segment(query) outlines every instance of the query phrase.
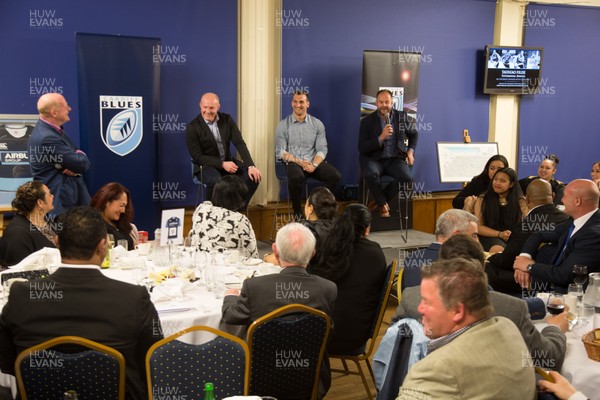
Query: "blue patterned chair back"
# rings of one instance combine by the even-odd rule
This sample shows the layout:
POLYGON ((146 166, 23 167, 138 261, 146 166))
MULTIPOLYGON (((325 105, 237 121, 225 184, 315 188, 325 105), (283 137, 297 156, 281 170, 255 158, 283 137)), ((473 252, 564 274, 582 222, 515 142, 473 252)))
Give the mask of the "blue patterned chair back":
POLYGON ((124 399, 125 373, 125 360, 119 352, 106 346, 79 337, 59 337, 25 350, 19 355, 16 361, 16 372, 21 398, 25 400, 52 399, 62 399, 65 392, 72 390, 77 392, 79 399, 92 400, 101 400, 124 399), (74 353, 54 350, 53 347, 60 346, 62 350, 68 344, 70 349, 74 343, 78 348, 87 347, 82 351, 74 353))
POLYGON ((254 395, 271 396, 281 399, 291 398, 315 398, 318 386, 318 379, 324 352, 329 333, 330 319, 325 313, 299 304, 292 304, 281 308, 255 321, 250 327, 248 333, 248 342, 251 356, 250 393, 254 395))
POLYGON ((153 399, 171 398, 194 399, 204 399, 204 383, 213 382, 215 398, 219 399, 231 396, 247 394, 248 348, 243 340, 212 328, 201 326, 197 326, 185 330, 162 340, 153 345, 148 351, 146 359, 146 367, 148 379, 149 391, 153 399), (198 345, 185 343, 176 339, 184 334, 199 330, 205 330, 213 333, 218 336, 209 342, 198 345))

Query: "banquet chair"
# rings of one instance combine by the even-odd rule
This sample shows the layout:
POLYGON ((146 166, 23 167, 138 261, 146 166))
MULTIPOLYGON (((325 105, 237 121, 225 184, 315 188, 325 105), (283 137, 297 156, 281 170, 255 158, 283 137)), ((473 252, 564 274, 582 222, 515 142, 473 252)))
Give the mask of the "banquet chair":
POLYGON ((238 395, 246 395, 248 390, 249 353, 247 344, 241 339, 229 334, 207 326, 193 326, 168 337, 157 342, 148 350, 146 357, 146 370, 149 394, 160 393, 161 388, 170 387, 177 387, 180 398, 195 399, 204 398, 204 384, 211 381, 214 385, 214 394, 217 399, 238 395), (200 345, 185 343, 177 339, 185 334, 198 331, 213 333, 216 337, 212 340, 200 345))
POLYGON ((76 391, 80 399, 93 400, 100 400, 125 399, 125 360, 121 353, 112 348, 87 339, 75 336, 60 336, 24 350, 18 356, 15 363, 16 377, 21 399, 62 399, 65 392, 72 390, 76 391), (61 351, 51 349, 56 346, 60 346, 61 351))
POLYGON ((49 270, 46 268, 39 269, 22 271, 5 272, 0 275, 0 283, 3 284, 7 281, 11 279, 18 278, 29 280, 37 279, 45 277, 49 275, 49 270))
POLYGON ((310 307, 298 304, 291 304, 282 307, 256 320, 250 325, 247 335, 247 341, 251 355, 250 382, 250 394, 285 399, 292 395, 296 398, 316 399, 319 385, 319 380, 331 322, 329 317, 323 312, 310 307))
POLYGON ((377 400, 395 400, 398 395, 399 390, 408 371, 408 365, 413 338, 413 334, 411 328, 407 323, 403 323, 399 327, 387 372, 382 385, 381 389, 377 395, 377 400))
POLYGON ((195 202, 195 207, 201 202, 206 201, 206 195, 207 185, 203 181, 202 176, 203 178, 203 166, 195 164, 191 158, 191 171, 194 184, 198 185, 195 202), (194 174, 195 167, 199 168, 200 179, 199 180, 195 173, 194 174))
MULTIPOLYGON (((288 163, 281 160, 275 159, 275 170, 276 176, 279 182, 279 186, 278 193, 276 200, 276 206, 273 215, 272 228, 270 234, 270 240, 273 241, 274 237, 278 212, 279 208, 279 203, 283 200, 281 195, 282 189, 285 189, 285 197, 288 203, 289 208, 289 182, 287 174, 287 165, 288 163)), ((321 185, 321 182, 316 179, 310 177, 306 177, 305 182, 305 193, 307 197, 309 194, 309 185, 317 184, 321 185)))
POLYGON ((338 359, 342 361, 343 369, 333 369, 330 371, 350 375, 359 375, 366 391, 369 399, 374 399, 367 382, 365 374, 361 366, 361 362, 365 363, 375 385, 375 380, 373 371, 369 359, 374 352, 376 339, 377 339, 393 284, 398 261, 395 259, 387 268, 384 282, 382 284, 382 289, 374 320, 373 320, 369 337, 363 346, 350 354, 329 354, 330 359, 338 359), (356 365, 358 371, 352 371, 348 368, 347 361, 353 361, 356 365))

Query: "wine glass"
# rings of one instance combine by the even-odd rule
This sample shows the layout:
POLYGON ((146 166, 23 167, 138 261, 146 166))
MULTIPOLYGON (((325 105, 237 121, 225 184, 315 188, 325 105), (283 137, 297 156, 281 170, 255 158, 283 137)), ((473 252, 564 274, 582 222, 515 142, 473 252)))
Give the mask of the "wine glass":
POLYGON ((554 293, 550 293, 548 300, 547 307, 548 312, 553 315, 557 315, 563 312, 565 308, 564 299, 563 295, 561 294, 554 293))
POLYGON ((574 283, 575 283, 580 286, 583 286, 587 280, 588 276, 588 271, 587 266, 583 265, 574 265, 572 271, 573 279, 574 283))

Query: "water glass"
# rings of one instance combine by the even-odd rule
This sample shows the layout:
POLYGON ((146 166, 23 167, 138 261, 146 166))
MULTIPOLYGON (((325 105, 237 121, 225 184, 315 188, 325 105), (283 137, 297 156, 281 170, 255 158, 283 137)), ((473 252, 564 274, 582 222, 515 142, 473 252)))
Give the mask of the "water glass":
POLYGON ((569 284, 568 289, 568 296, 575 296, 577 300, 577 303, 581 303, 584 293, 583 288, 584 287, 578 284, 569 284))
POLYGON ((128 241, 125 239, 119 239, 117 242, 117 246, 120 246, 123 247, 127 252, 128 248, 128 241))
POLYGON ((225 290, 225 278, 223 272, 219 271, 220 270, 216 270, 213 272, 214 282, 214 294, 217 299, 219 299, 223 298, 225 290))

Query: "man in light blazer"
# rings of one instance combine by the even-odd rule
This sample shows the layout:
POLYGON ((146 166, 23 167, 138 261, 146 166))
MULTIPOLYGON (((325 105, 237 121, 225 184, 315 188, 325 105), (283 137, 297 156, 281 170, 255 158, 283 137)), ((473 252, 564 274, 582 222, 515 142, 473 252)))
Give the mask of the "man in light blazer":
POLYGON ((81 205, 90 205, 90 196, 83 177, 92 164, 85 153, 74 145, 63 129, 63 125, 70 120, 69 115, 71 108, 63 96, 57 93, 48 93, 43 95, 38 99, 37 106, 40 118, 32 132, 28 142, 29 158, 31 170, 34 180, 41 180, 49 189, 54 196, 52 216, 56 216, 73 207, 81 205))
MULTIPOLYGON (((489 291, 489 298, 494 310, 494 315, 505 317, 512 321, 519 329, 535 365, 547 369, 559 370, 564 360, 566 349, 566 333, 568 329, 567 312, 555 316, 547 317, 547 325, 541 332, 536 329, 531 320, 527 304, 521 299, 494 291, 489 291)), ((479 243, 464 235, 456 235, 447 240, 441 247, 440 259, 448 259, 459 257, 476 260, 483 266, 484 258, 483 251, 479 243)), ((408 288, 403 291, 401 301, 398 307, 394 318, 409 318, 420 319, 418 308, 421 301, 420 286, 408 288)))
POLYGON ((410 368, 399 391, 397 400, 414 399, 459 399, 481 400, 485 399, 510 400, 514 399, 531 400, 536 397, 536 385, 534 369, 525 344, 517 328, 506 318, 493 316, 493 308, 490 302, 486 276, 478 262, 461 258, 435 261, 431 266, 422 269, 421 300, 418 310, 422 315, 422 321, 425 333, 431 340, 428 344, 427 355, 410 368))
MULTIPOLYGON (((308 228, 298 223, 290 223, 278 230, 273 249, 274 254, 282 268, 280 273, 245 279, 241 291, 234 289, 228 289, 225 294, 222 310, 224 323, 247 326, 257 319, 281 307, 289 304, 298 303, 323 311, 331 317, 337 293, 337 288, 335 283, 315 275, 311 275, 306 272, 306 266, 314 254, 315 238, 308 228)), ((331 385, 331 377, 326 355, 321 370, 319 392, 320 396, 324 396, 331 385)))
POLYGON ((529 287, 532 281, 535 285, 534 289, 545 286, 544 284, 551 284, 554 291, 566 294, 569 283, 573 283, 572 270, 574 265, 587 265, 588 273, 600 272, 600 213, 598 209, 600 194, 598 187, 591 180, 577 179, 567 185, 563 199, 564 210, 573 220, 562 224, 554 230, 537 232, 528 239, 523 247, 521 254, 516 258, 513 266, 515 281, 523 287, 529 287), (534 258, 541 242, 558 242, 557 249, 552 264, 537 263, 534 258))
POLYGON ((59 219, 62 227, 57 233, 57 245, 61 254, 62 262, 57 271, 46 277, 28 282, 16 282, 11 286, 9 298, 0 315, 0 367, 3 372, 14 375, 14 361, 20 352, 30 347, 59 336, 78 336, 98 342, 119 351, 125 358, 126 398, 134 400, 148 400, 145 367, 145 355, 150 346, 163 337, 159 317, 145 287, 110 279, 101 273, 100 266, 106 255, 106 226, 100 214, 89 207, 81 206, 68 211, 59 219))
POLYGON ((227 174, 234 174, 240 177, 249 189, 242 210, 246 209, 262 178, 260 170, 256 167, 240 131, 232 117, 228 114, 219 112, 220 106, 219 97, 213 93, 205 93, 201 98, 199 105, 201 113, 186 125, 186 143, 194 165, 194 175, 207 186, 207 199, 211 199, 214 184, 227 174), (230 143, 234 145, 241 160, 236 159, 230 152, 230 143))

